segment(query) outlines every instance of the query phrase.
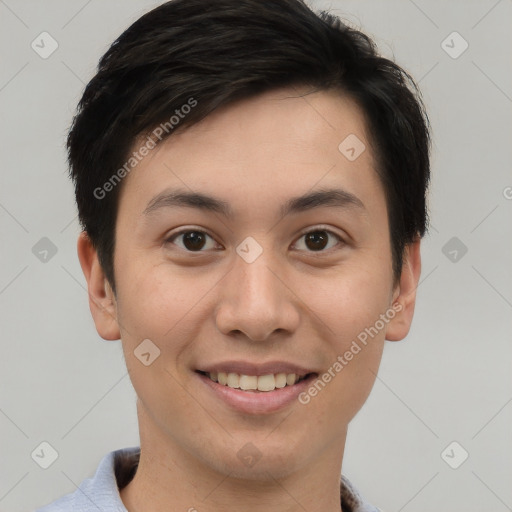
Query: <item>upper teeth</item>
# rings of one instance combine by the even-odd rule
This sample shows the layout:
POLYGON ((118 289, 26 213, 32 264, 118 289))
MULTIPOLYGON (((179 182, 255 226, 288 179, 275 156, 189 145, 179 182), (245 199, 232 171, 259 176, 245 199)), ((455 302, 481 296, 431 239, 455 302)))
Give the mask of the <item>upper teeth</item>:
POLYGON ((271 374, 259 376, 252 376, 234 373, 216 372, 211 372, 206 374, 210 379, 221 384, 237 389, 248 390, 271 391, 277 388, 282 388, 286 386, 295 384, 301 377, 293 373, 289 374, 283 373, 271 374))

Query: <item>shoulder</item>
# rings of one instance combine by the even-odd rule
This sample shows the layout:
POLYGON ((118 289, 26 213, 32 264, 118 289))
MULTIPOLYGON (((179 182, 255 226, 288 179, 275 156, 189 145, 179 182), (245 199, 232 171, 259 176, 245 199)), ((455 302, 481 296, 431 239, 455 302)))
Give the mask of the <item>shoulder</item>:
POLYGON ((340 482, 340 499, 343 512, 382 512, 380 509, 364 501, 356 487, 344 476, 342 476, 340 482))
POLYGON ((133 476, 137 466, 140 447, 131 447, 112 451, 105 455, 100 462, 93 477, 85 479, 75 491, 65 495, 49 504, 37 509, 35 512, 96 512, 100 510, 104 512, 127 512, 120 498, 119 489, 125 486, 133 476))

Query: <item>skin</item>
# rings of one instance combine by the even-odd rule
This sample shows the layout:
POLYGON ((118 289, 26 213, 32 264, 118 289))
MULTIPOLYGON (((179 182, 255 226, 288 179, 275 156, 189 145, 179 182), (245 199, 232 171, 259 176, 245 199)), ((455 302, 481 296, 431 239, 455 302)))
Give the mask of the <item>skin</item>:
POLYGON ((286 88, 220 108, 198 124, 174 134, 155 149, 125 178, 120 198, 114 261, 117 290, 114 296, 85 232, 78 238, 78 256, 88 284, 91 311, 99 334, 108 341, 121 338, 126 364, 137 396, 141 457, 136 477, 120 493, 129 512, 182 510, 217 511, 339 511, 339 479, 348 424, 366 400, 375 381, 385 339, 396 341, 406 337, 412 319, 421 265, 419 240, 407 247, 399 283, 394 283, 385 194, 376 172, 362 113, 352 101, 336 92, 313 92, 300 98, 298 88, 286 88), (202 365, 235 359, 263 362, 274 360, 290 361, 323 374, 365 329, 370 326, 396 302, 403 308, 306 406, 296 401, 275 413, 250 415, 231 409, 199 382, 195 370, 202 365), (166 189, 178 187, 210 195, 228 202, 235 213, 232 219, 191 207, 162 208, 148 216, 143 213, 152 199, 166 189), (324 206, 281 217, 278 210, 289 198, 326 187, 342 188, 360 198, 365 208, 324 206), (189 250, 182 235, 165 242, 184 227, 208 233, 202 253, 189 250), (337 148, 351 132, 364 142, 367 149, 352 163, 337 148), (137 346, 148 337, 162 352, 150 366, 144 366, 133 354, 137 346), (256 239, 264 252, 249 264, 236 253, 236 248, 248 235, 256 239), (236 454, 248 442, 257 447, 262 457, 252 468, 244 465, 236 454), (303 234, 324 229, 331 232, 324 248, 317 252, 303 234))

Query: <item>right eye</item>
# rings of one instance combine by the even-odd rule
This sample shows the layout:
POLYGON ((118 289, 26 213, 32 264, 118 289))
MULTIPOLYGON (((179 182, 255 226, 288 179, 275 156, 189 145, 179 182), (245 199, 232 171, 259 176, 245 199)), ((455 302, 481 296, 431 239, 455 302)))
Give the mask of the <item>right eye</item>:
POLYGON ((188 229, 179 231, 166 238, 165 243, 171 243, 188 252, 205 252, 201 249, 214 249, 216 243, 213 238, 204 231, 192 229, 188 229), (208 247, 208 238, 212 241, 208 247), (181 240, 181 243, 177 243, 173 240, 181 240))

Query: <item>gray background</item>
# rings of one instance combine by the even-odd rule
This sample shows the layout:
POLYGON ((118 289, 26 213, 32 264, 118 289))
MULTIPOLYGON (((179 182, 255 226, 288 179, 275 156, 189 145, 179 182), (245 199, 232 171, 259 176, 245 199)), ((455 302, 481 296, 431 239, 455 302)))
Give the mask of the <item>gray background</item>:
MULTIPOLYGON (((395 57, 420 82, 434 131, 431 200, 432 231, 423 244, 423 271, 413 328, 406 341, 386 344, 382 366, 371 397, 350 427, 343 470, 368 500, 386 511, 512 511, 512 402, 510 329, 512 316, 512 238, 511 109, 512 1, 334 1, 310 3, 314 7, 329 7, 374 37, 384 54, 395 57), (467 50, 455 59, 447 54, 441 43, 455 30, 470 44, 467 50), (463 448, 470 456, 457 470, 448 466, 460 462, 463 448), (453 440, 460 444, 454 450, 440 456, 453 440)), ((110 450, 139 444, 134 393, 126 371, 119 341, 106 343, 97 335, 89 312, 85 284, 76 254, 77 223, 72 186, 67 177, 63 139, 84 85, 92 76, 98 60, 117 35, 140 15, 159 2, 137 0, 79 1, 0 0, 1 74, 0 78, 1 154, 0 222, 2 243, 0 277, 1 350, 0 397, 0 511, 27 511, 74 490, 84 478, 92 476, 101 458, 110 450), (42 469, 30 456, 43 440, 51 444, 60 455, 48 469, 42 469), (30 46, 42 31, 48 31, 60 47, 44 60, 30 46), (41 261, 39 241, 45 236, 58 250, 41 261)), ((462 40, 448 38, 452 53, 461 51, 462 40)))

